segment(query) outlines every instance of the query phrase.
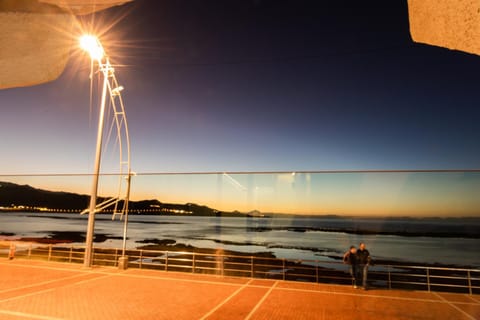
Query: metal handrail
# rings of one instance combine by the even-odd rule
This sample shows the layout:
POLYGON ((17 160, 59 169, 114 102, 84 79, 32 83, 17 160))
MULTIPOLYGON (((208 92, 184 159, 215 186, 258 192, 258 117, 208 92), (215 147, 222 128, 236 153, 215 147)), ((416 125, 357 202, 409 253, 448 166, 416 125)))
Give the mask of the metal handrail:
MULTIPOLYGON (((328 262, 316 260, 296 260, 257 256, 252 255, 204 253, 188 251, 164 251, 137 249, 130 249, 126 251, 129 258, 128 266, 132 267, 170 271, 214 274, 224 276, 233 276, 322 283, 351 284, 352 280, 346 267, 340 262, 328 262)), ((369 268, 369 280, 375 287, 416 289, 431 291, 451 291, 472 294, 480 294, 480 269, 439 267, 407 265, 377 264, 369 268)), ((60 244, 51 244, 45 245, 20 242, 13 242, 15 247, 15 258, 42 259, 72 263, 82 263, 85 250, 85 246, 80 246, 60 244)), ((123 249, 95 247, 94 251, 93 264, 117 267, 120 254, 123 249)), ((10 245, 0 243, 0 257, 9 255, 10 245)))

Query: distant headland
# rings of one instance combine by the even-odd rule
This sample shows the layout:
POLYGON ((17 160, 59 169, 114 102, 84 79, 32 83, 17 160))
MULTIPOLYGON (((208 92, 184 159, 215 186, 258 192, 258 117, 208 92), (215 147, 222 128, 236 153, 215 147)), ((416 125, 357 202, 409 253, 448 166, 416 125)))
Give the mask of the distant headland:
MULTIPOLYGON (((51 191, 35 188, 28 185, 21 185, 9 182, 0 182, 0 211, 47 212, 70 213, 79 213, 88 207, 90 196, 75 193, 51 191)), ((221 212, 215 209, 202 205, 192 203, 180 204, 165 203, 155 200, 129 201, 129 212, 135 214, 155 215, 156 214, 179 215, 212 216, 236 216, 243 217, 249 214, 236 211, 232 212, 221 212)), ((106 208, 103 212, 108 213, 112 212, 113 208, 106 208)), ((99 198, 99 202, 106 199, 99 198)))

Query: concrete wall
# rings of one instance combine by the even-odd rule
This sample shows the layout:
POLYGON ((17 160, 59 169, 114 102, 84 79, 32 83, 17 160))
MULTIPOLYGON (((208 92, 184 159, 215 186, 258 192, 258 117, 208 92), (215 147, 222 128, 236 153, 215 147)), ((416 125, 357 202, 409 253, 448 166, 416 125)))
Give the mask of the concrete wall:
POLYGON ((0 88, 30 86, 54 80, 62 73, 68 60, 73 41, 67 35, 72 33, 75 17, 67 14, 48 14, 0 12, 0 88))
POLYGON ((480 54, 480 0, 408 0, 408 4, 410 31, 413 40, 417 42, 463 51, 475 54, 480 54))
POLYGON ((132 0, 8 0, 0 0, 0 89, 5 88, 29 86, 52 81, 59 77, 63 71, 69 59, 71 50, 78 40, 74 38, 75 34, 76 15, 86 14, 128 2, 132 0))
POLYGON ((41 3, 51 4, 57 6, 66 11, 78 15, 89 14, 93 12, 102 10, 111 7, 121 5, 125 3, 133 1, 134 0, 37 0, 41 3))

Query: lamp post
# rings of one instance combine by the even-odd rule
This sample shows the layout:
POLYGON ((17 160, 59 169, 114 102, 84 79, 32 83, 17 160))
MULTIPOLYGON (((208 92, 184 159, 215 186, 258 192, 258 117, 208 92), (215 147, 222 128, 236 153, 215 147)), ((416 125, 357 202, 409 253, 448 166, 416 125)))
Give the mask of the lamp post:
MULTIPOLYGON (((100 171, 100 167, 102 147, 103 130, 104 124, 104 118, 106 99, 106 95, 108 80, 108 75, 106 75, 104 70, 103 84, 101 102, 98 124, 95 161, 92 184, 88 216, 88 221, 86 239, 86 246, 84 260, 84 267, 91 267, 92 262, 93 242, 95 219, 99 175, 100 171)), ((93 61, 97 61, 102 70, 102 60, 104 56, 104 51, 99 41, 96 37, 89 35, 81 37, 80 42, 81 48, 88 52, 92 60, 93 61)))
POLYGON ((91 35, 85 35, 80 40, 80 45, 91 56, 92 67, 94 62, 98 63, 99 69, 103 76, 103 84, 99 117, 95 161, 89 208, 81 213, 89 213, 88 220, 84 261, 84 267, 90 267, 93 262, 93 243, 95 219, 95 214, 108 207, 114 206, 112 221, 118 213, 124 219, 124 228, 123 237, 122 256, 119 260, 119 268, 125 269, 128 265, 128 256, 126 256, 126 247, 128 216, 128 208, 130 193, 131 178, 132 174, 130 168, 130 143, 127 122, 122 98, 120 93, 124 88, 118 84, 114 74, 114 69, 105 53, 101 44, 97 38, 91 35), (107 100, 107 90, 109 95, 110 103, 113 109, 113 120, 117 128, 120 163, 119 191, 117 196, 97 204, 97 198, 99 179, 102 148, 105 109, 107 100), (125 194, 122 199, 123 174, 126 170, 126 187, 125 194), (123 198, 123 205, 120 211, 117 210, 118 205, 123 198))

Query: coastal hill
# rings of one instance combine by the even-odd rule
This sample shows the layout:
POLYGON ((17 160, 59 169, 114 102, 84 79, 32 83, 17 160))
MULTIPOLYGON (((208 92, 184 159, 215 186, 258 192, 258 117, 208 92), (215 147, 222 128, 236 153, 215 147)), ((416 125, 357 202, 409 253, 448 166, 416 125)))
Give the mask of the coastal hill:
MULTIPOLYGON (((90 200, 90 196, 73 193, 51 191, 35 188, 28 185, 21 185, 8 182, 0 182, 0 211, 30 211, 63 212, 73 212, 77 213, 87 208, 90 200)), ((157 200, 143 200, 139 201, 129 201, 129 212, 137 214, 159 214, 182 215, 211 216, 246 216, 239 212, 223 212, 204 206, 191 203, 181 204, 163 203, 157 200)), ((107 208, 104 212, 111 212, 112 208, 107 208)), ((106 199, 98 198, 99 203, 106 199)))

